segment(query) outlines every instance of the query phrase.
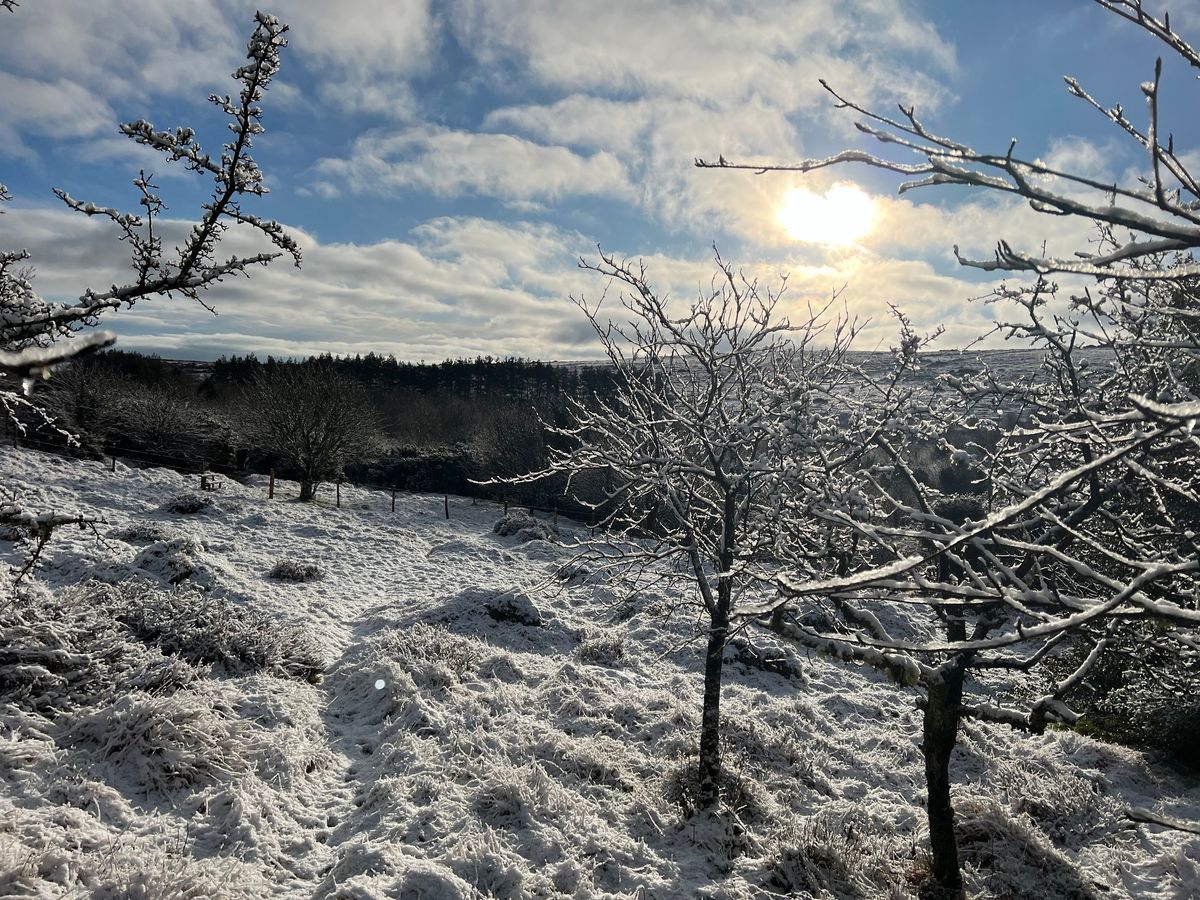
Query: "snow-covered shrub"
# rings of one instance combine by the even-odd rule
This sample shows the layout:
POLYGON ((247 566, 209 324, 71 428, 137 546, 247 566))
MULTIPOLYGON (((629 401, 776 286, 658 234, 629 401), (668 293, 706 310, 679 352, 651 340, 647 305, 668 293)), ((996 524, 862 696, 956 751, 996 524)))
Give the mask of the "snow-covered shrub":
POLYGON ((139 640, 198 665, 215 664, 231 674, 264 672, 312 679, 324 669, 324 660, 318 647, 301 629, 282 626, 263 614, 197 590, 162 591, 134 584, 101 587, 116 619, 139 640))
POLYGON ((149 862, 144 854, 126 851, 120 858, 114 859, 108 872, 96 879, 90 895, 91 900, 209 900, 218 896, 224 900, 258 900, 269 887, 252 867, 227 858, 201 859, 152 854, 149 862))
POLYGON ((493 532, 503 537, 514 536, 521 542, 538 541, 558 541, 562 535, 552 523, 537 518, 528 511, 520 509, 512 509, 493 525, 493 532))
POLYGON ((177 537, 167 541, 150 544, 137 554, 132 563, 133 568, 149 574, 168 585, 177 585, 196 574, 200 566, 195 557, 201 548, 198 542, 190 537, 177 537))
POLYGON ((304 583, 322 578, 324 574, 323 570, 318 564, 292 559, 281 559, 276 562, 268 573, 268 577, 278 580, 300 583, 304 583))
MULTIPOLYGON (((1110 641, 1109 648, 1094 667, 1088 679, 1079 684, 1068 697, 1084 715, 1077 727, 1104 740, 1115 741, 1155 752, 1195 767, 1200 765, 1200 699, 1193 687, 1200 676, 1200 660, 1155 636, 1153 625, 1123 623, 1110 641)), ((1062 678, 1086 653, 1087 647, 1078 645, 1050 663, 1047 679, 1062 678)))
POLYGON ((618 631, 594 629, 588 628, 581 636, 580 643, 575 650, 576 657, 582 662, 606 666, 618 666, 626 660, 626 650, 625 635, 618 631))
MULTIPOLYGON (((722 812, 737 820, 736 830, 745 832, 744 823, 750 822, 759 825, 768 820, 760 791, 751 780, 736 772, 732 766, 726 766, 722 771, 722 812)), ((670 767, 662 784, 666 801, 678 809, 684 818, 691 819, 701 811, 699 775, 694 757, 670 767)), ((727 846, 726 850, 738 851, 739 847, 727 846)))
POLYGON ((53 827, 46 827, 47 819, 38 819, 36 811, 21 810, 21 822, 12 822, 13 834, 0 833, 0 897, 86 897, 90 900, 208 900, 219 897, 223 900, 258 900, 270 891, 254 867, 230 858, 195 859, 185 855, 188 846, 163 846, 115 837, 81 810, 59 807, 53 814, 53 827))
POLYGON ((729 658, 750 668, 779 675, 783 678, 804 680, 803 666, 794 649, 778 641, 772 640, 770 636, 756 636, 756 641, 752 642, 744 637, 733 638, 727 646, 726 653, 729 658))
POLYGON ((213 501, 209 498, 193 492, 189 492, 177 496, 164 505, 165 510, 179 514, 187 515, 206 511, 213 507, 213 501))
POLYGON ((446 862, 455 874, 475 888, 482 896, 496 898, 500 900, 517 900, 528 895, 523 884, 529 863, 512 850, 501 834, 485 826, 482 830, 469 832, 461 835, 455 848, 447 855, 446 862))
POLYGON ((578 584, 589 583, 594 576, 593 570, 583 559, 572 559, 552 570, 555 578, 567 584, 578 584))
POLYGON ((422 860, 413 859, 403 873, 388 892, 386 896, 424 898, 431 900, 473 900, 478 896, 469 883, 442 866, 422 860))
MULTIPOLYGON (((319 688, 304 686, 264 674, 218 681, 230 707, 241 717, 265 729, 263 750, 256 767, 258 777, 273 787, 281 785, 292 786, 302 783, 307 777, 327 769, 333 755, 329 747, 328 730, 320 717, 325 707, 319 688)), ((220 798, 209 798, 206 802, 210 810, 220 798)))
POLYGON ((1052 761, 1040 762, 1033 755, 1017 760, 996 760, 989 778, 989 795, 998 802, 1007 801, 1011 815, 1026 817, 1057 847, 1076 851, 1104 833, 1120 830, 1124 825, 1122 804, 1105 794, 1104 783, 1072 768, 1062 772, 1052 761))

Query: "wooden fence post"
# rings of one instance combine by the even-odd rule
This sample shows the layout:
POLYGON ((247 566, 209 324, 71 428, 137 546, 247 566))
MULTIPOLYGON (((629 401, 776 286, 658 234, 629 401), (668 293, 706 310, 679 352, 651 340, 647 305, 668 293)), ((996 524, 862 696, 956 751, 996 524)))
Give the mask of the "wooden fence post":
POLYGON ((336 483, 336 504, 337 508, 340 508, 340 491, 342 480, 339 478, 336 483))
POLYGON ((395 513, 396 498, 397 490, 393 486, 391 494, 391 512, 395 513))
POLYGON ((445 518, 449 521, 450 515, 448 501, 448 495, 444 495, 444 504, 445 518))
POLYGON ((275 492, 275 471, 273 467, 269 471, 269 488, 268 499, 273 499, 275 492))
POLYGON ((115 474, 117 460, 115 456, 111 456, 110 471, 115 474))

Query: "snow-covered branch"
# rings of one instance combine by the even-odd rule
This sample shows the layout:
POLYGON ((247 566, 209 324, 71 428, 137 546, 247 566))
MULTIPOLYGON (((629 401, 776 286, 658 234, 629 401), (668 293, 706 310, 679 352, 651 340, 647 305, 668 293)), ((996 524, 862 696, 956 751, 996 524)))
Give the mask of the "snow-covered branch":
MULTIPOLYGON (((998 240, 992 260, 968 259, 954 249, 960 264, 989 271, 1022 271, 1040 274, 1065 273, 1088 276, 1169 279, 1200 273, 1199 267, 1168 270, 1132 269, 1127 261, 1166 251, 1189 251, 1200 246, 1200 184, 1188 169, 1185 153, 1177 150, 1160 122, 1159 98, 1162 69, 1157 60, 1152 78, 1140 86, 1147 102, 1146 127, 1138 128, 1120 105, 1108 107, 1090 95, 1074 77, 1065 78, 1069 93, 1097 110, 1147 152, 1147 175, 1133 184, 1116 184, 1084 173, 1061 170, 1017 155, 1015 138, 1004 152, 983 152, 931 130, 918 118, 913 107, 900 105, 898 118, 880 114, 849 99, 821 80, 837 106, 859 114, 858 129, 878 142, 918 158, 910 163, 858 150, 847 150, 825 157, 778 164, 740 163, 720 155, 715 163, 696 158, 696 167, 746 170, 761 174, 778 171, 805 173, 837 165, 858 164, 909 176, 899 187, 901 193, 923 187, 948 184, 987 189, 1022 198, 1037 212, 1081 218, 1129 231, 1134 234, 1109 254, 1079 254, 1076 258, 1048 257, 1038 251, 1016 249, 1009 240, 998 240)), ((1197 66, 1197 51, 1170 28, 1169 17, 1157 18, 1147 13, 1139 0, 1095 0, 1099 6, 1129 20, 1156 37, 1190 65, 1197 66)))

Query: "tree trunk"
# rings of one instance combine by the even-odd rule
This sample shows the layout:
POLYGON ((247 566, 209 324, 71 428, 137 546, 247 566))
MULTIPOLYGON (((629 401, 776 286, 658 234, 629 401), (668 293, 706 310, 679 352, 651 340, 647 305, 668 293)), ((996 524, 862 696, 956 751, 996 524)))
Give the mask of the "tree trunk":
POLYGON ((300 489, 299 500, 303 502, 307 502, 312 500, 315 494, 316 487, 316 483, 308 480, 301 480, 300 485, 300 489))
POLYGON ((923 719, 923 749, 928 796, 928 818, 932 856, 932 880, 927 890, 921 894, 924 900, 956 900, 964 896, 958 853, 951 795, 950 764, 952 752, 956 744, 963 685, 963 665, 960 659, 942 667, 940 680, 927 685, 927 697, 923 719))
POLYGON ((720 753, 720 702, 724 651, 728 632, 728 609, 722 610, 719 603, 717 613, 711 618, 705 663, 704 690, 700 741, 699 778, 697 799, 701 809, 710 809, 716 807, 720 799, 721 772, 720 753))

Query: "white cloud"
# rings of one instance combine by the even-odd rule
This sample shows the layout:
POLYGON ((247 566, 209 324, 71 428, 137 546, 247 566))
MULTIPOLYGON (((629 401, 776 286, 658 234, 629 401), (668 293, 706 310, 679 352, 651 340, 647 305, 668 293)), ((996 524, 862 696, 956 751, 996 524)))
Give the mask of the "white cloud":
POLYGON ((374 0, 340 0, 334 8, 325 0, 287 0, 279 5, 276 14, 291 26, 291 39, 294 49, 308 59, 358 76, 363 82, 381 75, 393 76, 425 71, 432 61, 437 39, 436 28, 428 0, 391 0, 387 4, 374 0))
POLYGON ((119 4, 97 0, 60 0, 56 2, 24 6, 4 18, 5 46, 4 67, 16 73, 42 80, 68 79, 104 97, 128 99, 147 94, 172 94, 202 86, 215 86, 226 79, 242 55, 254 10, 249 3, 237 3, 238 14, 230 15, 214 0, 196 0, 187 4, 165 3, 154 0, 124 0, 119 4))
POLYGON ((291 42, 296 53, 308 68, 319 74, 319 91, 322 99, 350 113, 364 113, 395 120, 408 120, 416 115, 416 101, 407 80, 410 76, 428 71, 435 58, 439 33, 428 0, 393 0, 384 4, 374 0, 340 0, 335 9, 325 0, 287 0, 276 13, 291 26, 291 42))
POLYGON ((113 119, 113 113, 106 103, 81 86, 65 80, 44 81, 16 76, 0 70, 0 150, 22 155, 26 151, 21 135, 31 133, 58 138, 75 138, 93 135, 104 130, 113 119))
POLYGON ((911 23, 916 12, 905 4, 867 0, 833 5, 776 1, 744 6, 679 2, 648 4, 634 0, 613 0, 600 8, 591 3, 550 0, 462 0, 449 8, 450 23, 461 43, 486 62, 517 59, 540 84, 569 91, 661 95, 725 106, 755 98, 791 111, 812 103, 821 95, 815 79, 829 72, 828 64, 855 41, 869 51, 860 54, 853 85, 876 89, 893 80, 877 63, 875 51, 882 49, 919 53, 924 60, 946 69, 954 66, 953 52, 930 26, 911 23))
MULTIPOLYGON (((598 348, 570 295, 598 299, 606 290, 604 279, 576 267, 580 255, 594 260, 595 250, 587 238, 546 224, 520 223, 508 225, 476 218, 441 217, 415 228, 406 239, 363 244, 323 244, 310 235, 295 231, 306 256, 301 271, 281 261, 244 279, 229 279, 205 297, 220 313, 215 317, 193 302, 154 299, 108 316, 103 324, 121 334, 121 346, 191 356, 250 351, 285 354, 392 352, 402 359, 438 360, 449 356, 521 354, 545 359, 597 356, 598 348)), ((845 284, 849 312, 873 323, 863 332, 860 349, 887 348, 896 334, 886 304, 899 304, 922 331, 945 323, 949 333, 942 346, 956 346, 978 337, 986 328, 984 307, 967 299, 987 293, 997 280, 959 269, 945 275, 925 260, 896 260, 860 248, 856 252, 823 256, 790 251, 729 262, 766 286, 778 286, 781 274, 789 277, 783 309, 796 317, 809 301, 820 303, 845 284)), ((14 245, 30 247, 38 273, 35 284, 47 297, 76 298, 85 287, 106 285, 129 277, 123 246, 107 224, 54 209, 15 209, 5 218, 14 245)), ((693 256, 650 255, 645 259, 651 286, 683 304, 710 286, 715 269, 709 251, 693 256)), ((231 231, 221 253, 252 252, 262 248, 237 229, 231 231)), ((184 234, 185 222, 163 222, 166 239, 184 234)), ((622 315, 613 287, 606 308, 615 317, 622 315)))
MULTIPOLYGON (((322 244, 310 235, 294 231, 305 252, 304 268, 299 271, 282 261, 252 272, 250 279, 234 278, 209 291, 205 298, 220 314, 215 317, 191 301, 152 299, 106 317, 104 325, 121 335, 121 345, 170 353, 181 348, 300 353, 383 351, 408 359, 436 359, 463 354, 562 356, 568 350, 554 339, 579 313, 566 297, 587 275, 576 270, 576 258, 590 246, 584 238, 531 222, 506 226, 477 219, 435 219, 416 229, 408 241, 389 240, 368 244, 322 244)), ((45 296, 72 300, 87 287, 104 286, 130 277, 123 246, 107 224, 53 209, 13 209, 5 218, 9 241, 29 248, 38 272, 34 284, 45 296)), ((220 253, 257 252, 260 243, 236 229, 229 233, 220 253)), ((160 229, 168 242, 186 232, 186 222, 163 222, 160 229)))
POLYGON ((557 198, 570 195, 630 196, 631 189, 623 167, 614 155, 603 151, 584 156, 563 147, 542 145, 510 135, 468 132, 433 126, 419 126, 391 134, 373 133, 357 138, 347 159, 321 159, 316 168, 320 176, 346 185, 351 191, 364 193, 393 192, 417 187, 441 196, 479 194, 521 201, 557 198))

